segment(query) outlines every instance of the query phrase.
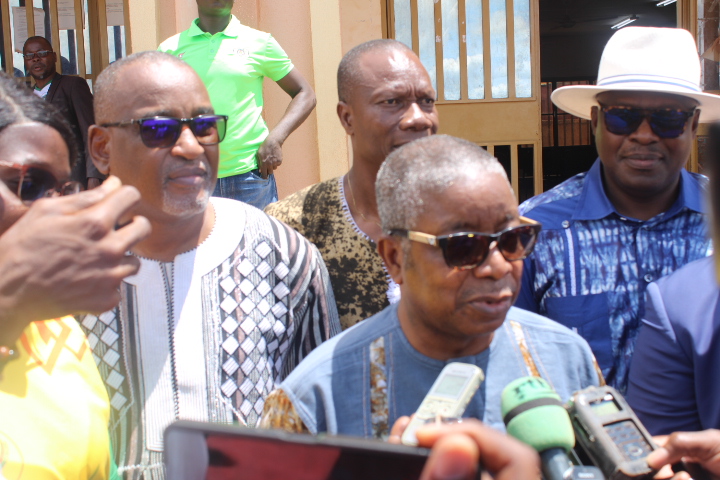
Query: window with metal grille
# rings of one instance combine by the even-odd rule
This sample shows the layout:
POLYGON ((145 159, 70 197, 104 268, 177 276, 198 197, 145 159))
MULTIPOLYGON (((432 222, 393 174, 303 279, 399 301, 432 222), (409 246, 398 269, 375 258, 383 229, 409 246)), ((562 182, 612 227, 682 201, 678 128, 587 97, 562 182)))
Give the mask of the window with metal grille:
POLYGON ((551 101, 550 96, 555 89, 568 85, 590 85, 595 83, 586 79, 577 81, 549 81, 541 83, 542 142, 544 147, 593 145, 590 121, 582 119, 557 108, 551 101))
POLYGON ((413 48, 430 74, 440 102, 462 102, 528 99, 533 97, 531 50, 531 0, 388 0, 391 36, 413 48))

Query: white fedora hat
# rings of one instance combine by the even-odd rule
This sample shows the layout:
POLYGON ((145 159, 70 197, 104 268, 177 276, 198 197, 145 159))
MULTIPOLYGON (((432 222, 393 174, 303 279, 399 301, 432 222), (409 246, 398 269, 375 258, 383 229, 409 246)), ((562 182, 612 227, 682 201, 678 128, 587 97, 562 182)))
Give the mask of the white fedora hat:
POLYGON ((582 85, 561 87, 553 92, 551 99, 559 108, 578 117, 590 119, 592 107, 598 105, 596 95, 602 92, 622 90, 660 92, 679 95, 693 98, 699 102, 700 122, 711 122, 720 120, 720 96, 702 92, 700 85, 700 62, 694 39, 687 30, 674 28, 626 27, 615 33, 608 42, 601 57, 596 85, 582 85))

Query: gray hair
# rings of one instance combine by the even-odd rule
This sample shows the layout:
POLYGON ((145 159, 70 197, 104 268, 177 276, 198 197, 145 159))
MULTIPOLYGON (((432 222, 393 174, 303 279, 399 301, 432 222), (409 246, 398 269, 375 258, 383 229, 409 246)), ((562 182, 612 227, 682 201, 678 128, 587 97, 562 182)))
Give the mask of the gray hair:
POLYGON ((406 51, 414 54, 414 52, 406 45, 396 40, 390 39, 377 39, 365 42, 353 48, 344 55, 339 65, 337 75, 337 84, 339 101, 347 102, 352 95, 352 91, 364 74, 362 69, 359 64, 361 57, 367 53, 378 51, 406 51))
POLYGON ((433 135, 409 143, 391 153, 380 168, 376 182, 376 193, 378 209, 383 230, 400 229, 413 229, 425 206, 424 199, 431 195, 440 194, 457 182, 469 171, 500 174, 507 182, 507 175, 501 164, 488 152, 475 144, 465 140, 446 135, 433 135))
POLYGON ((115 62, 110 65, 100 73, 94 85, 94 110, 96 121, 98 124, 108 121, 113 121, 118 120, 109 118, 114 106, 118 103, 117 92, 119 85, 119 79, 123 71, 129 67, 136 64, 155 65, 160 65, 164 63, 168 63, 188 69, 194 72, 188 64, 174 56, 167 53, 156 51, 142 51, 123 58, 115 62))

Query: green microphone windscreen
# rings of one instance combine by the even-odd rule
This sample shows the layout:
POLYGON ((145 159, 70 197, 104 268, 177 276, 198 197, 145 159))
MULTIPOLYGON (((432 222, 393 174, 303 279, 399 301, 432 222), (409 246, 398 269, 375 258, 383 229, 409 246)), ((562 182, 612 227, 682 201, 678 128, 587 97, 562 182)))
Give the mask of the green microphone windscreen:
POLYGON ((573 429, 570 419, 557 394, 541 377, 523 377, 515 380, 506 386, 502 393, 502 415, 508 434, 532 447, 538 452, 542 452, 551 448, 562 448, 567 452, 575 445, 575 439, 573 429))

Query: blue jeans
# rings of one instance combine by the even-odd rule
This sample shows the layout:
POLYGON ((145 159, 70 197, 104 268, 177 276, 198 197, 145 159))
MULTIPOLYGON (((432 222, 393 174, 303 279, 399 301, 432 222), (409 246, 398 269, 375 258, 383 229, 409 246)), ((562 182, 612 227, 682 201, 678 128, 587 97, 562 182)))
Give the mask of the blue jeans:
POLYGON ((278 194, 274 175, 270 175, 267 179, 262 179, 257 169, 246 173, 217 179, 218 180, 212 196, 227 198, 241 201, 254 206, 262 210, 269 204, 278 201, 278 194))

